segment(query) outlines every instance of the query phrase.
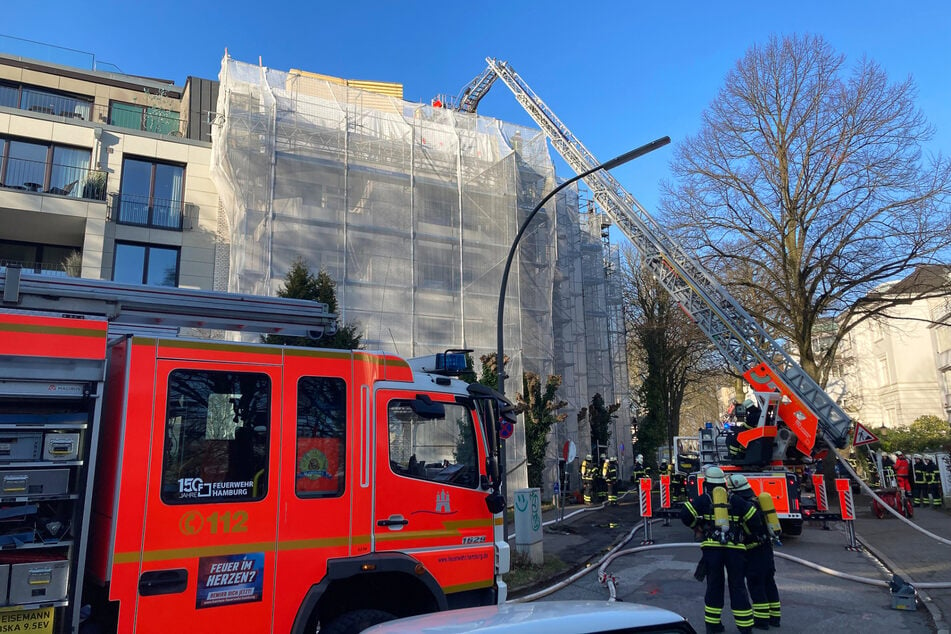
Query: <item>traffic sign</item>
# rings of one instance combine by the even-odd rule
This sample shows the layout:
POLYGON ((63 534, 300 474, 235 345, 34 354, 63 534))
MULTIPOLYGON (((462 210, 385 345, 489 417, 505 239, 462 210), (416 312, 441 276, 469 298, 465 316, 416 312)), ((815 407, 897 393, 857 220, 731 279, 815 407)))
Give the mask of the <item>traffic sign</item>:
POLYGON ((852 446, 854 447, 878 442, 878 437, 873 434, 865 427, 856 421, 855 433, 854 431, 852 446))
POLYGON ((500 425, 499 430, 499 436, 503 439, 509 439, 513 435, 514 431, 514 426, 511 421, 503 420, 500 425))

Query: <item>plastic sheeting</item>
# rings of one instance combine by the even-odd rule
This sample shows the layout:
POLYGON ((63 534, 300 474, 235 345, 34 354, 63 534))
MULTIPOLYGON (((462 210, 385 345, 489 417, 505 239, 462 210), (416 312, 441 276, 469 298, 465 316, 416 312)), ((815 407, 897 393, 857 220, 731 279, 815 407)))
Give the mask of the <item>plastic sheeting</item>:
MULTIPOLYGON (((294 260, 302 257, 313 272, 324 268, 336 282, 341 321, 358 325, 365 347, 413 357, 456 348, 472 348, 474 359, 495 351, 498 297, 506 256, 521 223, 541 197, 556 185, 554 168, 543 132, 490 118, 409 102, 315 77, 238 62, 226 56, 222 62, 211 170, 222 203, 221 244, 228 244, 228 291, 275 295, 294 260)), ((589 445, 587 425, 578 426, 577 413, 597 391, 609 403, 622 400, 610 453, 631 463, 625 348, 617 278, 606 263, 618 253, 605 251, 599 214, 579 214, 577 190, 571 190, 541 210, 523 237, 508 282, 503 329, 509 376, 518 378, 524 370, 564 376, 560 397, 569 402, 567 421, 552 431, 545 484, 550 493, 564 441, 574 441, 583 455, 589 445)), ((506 443, 510 491, 526 486, 524 426, 518 425, 513 442, 506 443)), ((505 384, 510 397, 523 386, 511 377, 505 384)))

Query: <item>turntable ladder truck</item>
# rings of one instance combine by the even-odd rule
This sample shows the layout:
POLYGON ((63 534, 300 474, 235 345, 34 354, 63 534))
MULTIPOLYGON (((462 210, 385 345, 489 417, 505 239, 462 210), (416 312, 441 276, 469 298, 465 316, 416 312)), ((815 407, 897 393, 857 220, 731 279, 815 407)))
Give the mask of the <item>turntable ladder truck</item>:
MULTIPOLYGON (((766 468, 749 474, 754 487, 769 490, 776 498, 777 510, 785 525, 801 530, 802 519, 797 478, 782 468, 785 458, 812 457, 825 448, 818 442, 820 435, 829 447, 843 448, 847 443, 852 420, 838 405, 693 256, 687 253, 607 171, 598 170, 584 177, 584 181, 608 219, 615 224, 637 249, 643 264, 706 335, 734 369, 743 375, 760 400, 764 414, 758 427, 747 431, 741 439, 749 454, 760 454, 753 460, 766 468), (777 414, 772 421, 766 421, 765 412, 771 403, 777 414), (781 420, 788 428, 778 428, 775 420, 781 420)), ((516 72, 510 63, 489 57, 485 60, 489 66, 461 94, 476 94, 480 99, 493 83, 493 76, 505 84, 528 114, 549 138, 554 148, 577 174, 595 169, 600 163, 516 72)), ((730 465, 713 434, 717 430, 701 430, 702 463, 719 463, 727 469, 743 470, 743 465, 730 465)))

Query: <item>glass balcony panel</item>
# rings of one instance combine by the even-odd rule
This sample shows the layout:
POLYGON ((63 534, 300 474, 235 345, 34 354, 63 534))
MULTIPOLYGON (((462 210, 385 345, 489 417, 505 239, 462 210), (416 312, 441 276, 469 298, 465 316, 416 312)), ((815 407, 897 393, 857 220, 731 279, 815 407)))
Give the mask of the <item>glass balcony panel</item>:
POLYGON ((145 117, 143 130, 165 135, 174 135, 180 133, 180 116, 178 112, 168 110, 159 108, 150 107, 145 109, 145 117))
POLYGON ((110 105, 109 118, 109 124, 124 128, 136 130, 141 130, 143 125, 143 116, 142 107, 128 104, 118 103, 114 103, 110 105))
POLYGON ((117 220, 119 223, 145 225, 149 224, 149 195, 120 194, 117 198, 118 208, 117 220))

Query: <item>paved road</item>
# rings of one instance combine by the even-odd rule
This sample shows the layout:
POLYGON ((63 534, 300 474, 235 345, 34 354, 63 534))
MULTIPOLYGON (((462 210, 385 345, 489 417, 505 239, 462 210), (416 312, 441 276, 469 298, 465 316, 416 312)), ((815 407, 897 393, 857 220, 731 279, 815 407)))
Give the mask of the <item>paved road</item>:
MULTIPOLYGON (((838 578, 777 556, 777 580, 783 604, 783 632, 848 632, 935 633, 932 614, 923 605, 914 611, 894 610, 888 588, 838 578)), ((699 631, 703 631, 702 584, 691 578, 700 551, 694 546, 663 548, 676 543, 692 543, 692 533, 675 520, 667 528, 656 522, 652 530, 657 549, 619 556, 606 569, 616 582, 617 599, 668 608, 685 616, 699 631)), ((610 588, 598 581, 597 563, 613 543, 621 540, 639 523, 637 503, 625 500, 619 508, 581 514, 567 520, 562 527, 550 526, 545 530, 546 551, 557 553, 563 560, 580 567, 589 562, 593 571, 568 586, 538 600, 565 599, 607 599, 610 588)), ((942 562, 934 561, 935 549, 910 528, 900 533, 898 520, 875 520, 865 500, 857 498, 859 518, 855 525, 860 539, 867 539, 874 550, 889 559, 890 548, 898 548, 895 555, 900 561, 899 570, 915 581, 951 581, 951 559, 944 550, 938 555, 942 562)), ((850 551, 844 523, 829 523, 827 531, 819 524, 808 523, 801 537, 788 539, 778 552, 807 560, 846 574, 882 582, 889 577, 870 553, 850 551)), ((951 601, 951 590, 935 590, 928 593, 939 609, 951 601)), ((935 523, 943 521, 948 532, 948 515, 928 509, 935 523)), ((639 530, 623 550, 639 547, 643 536, 639 530)), ((732 617, 724 617, 730 632, 732 617)))
MULTIPOLYGON (((888 567, 909 580, 919 583, 951 583, 951 546, 927 536, 906 525, 903 521, 890 515, 883 519, 876 518, 871 511, 871 499, 865 496, 857 496, 855 529, 860 541, 868 545, 870 550, 884 561, 888 567)), ((951 513, 943 509, 917 508, 911 522, 947 540, 951 540, 951 513)), ((951 587, 940 589, 922 589, 923 600, 935 615, 939 630, 948 633, 948 623, 951 619, 951 587)))

